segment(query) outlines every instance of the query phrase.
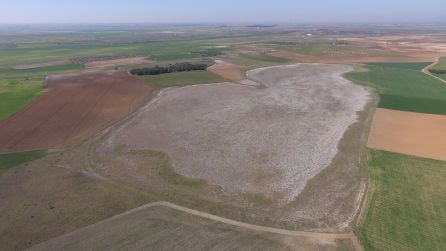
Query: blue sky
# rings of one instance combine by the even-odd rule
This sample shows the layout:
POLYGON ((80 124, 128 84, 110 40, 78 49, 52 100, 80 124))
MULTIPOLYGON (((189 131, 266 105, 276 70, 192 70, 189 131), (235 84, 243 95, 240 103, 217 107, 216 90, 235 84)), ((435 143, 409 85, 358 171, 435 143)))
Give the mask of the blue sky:
POLYGON ((0 0, 0 23, 111 23, 152 22, 156 23, 175 22, 294 22, 428 22, 433 21, 446 22, 446 0, 306 0, 302 1, 296 0, 222 0, 218 1, 206 0, 116 0, 0 0))

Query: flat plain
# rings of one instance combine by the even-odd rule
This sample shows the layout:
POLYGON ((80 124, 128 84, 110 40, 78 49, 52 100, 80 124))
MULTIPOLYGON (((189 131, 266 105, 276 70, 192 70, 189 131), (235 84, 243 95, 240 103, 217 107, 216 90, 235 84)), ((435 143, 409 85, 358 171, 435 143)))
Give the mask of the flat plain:
MULTIPOLYGON (((0 201, 0 249, 16 250, 28 248, 40 243, 42 249, 63 249, 127 247, 177 250, 184 245, 192 249, 280 249, 351 250, 351 242, 320 238, 327 232, 350 236, 354 230, 366 250, 412 249, 437 250, 444 248, 443 162, 376 150, 365 151, 376 100, 380 100, 376 119, 384 109, 390 110, 381 126, 386 145, 397 142, 399 147, 409 142, 426 157, 442 156, 442 123, 431 123, 446 114, 445 83, 420 71, 436 58, 446 55, 444 26, 386 26, 365 25, 336 27, 320 25, 255 27, 235 26, 130 26, 108 27, 99 26, 67 27, 54 33, 36 34, 25 27, 18 33, 0 29, 0 201), (210 221, 170 209, 157 207, 114 221, 112 217, 143 205, 159 201, 168 201, 187 208, 241 222, 286 229, 317 232, 310 238, 299 238, 258 232, 210 221), (123 72, 140 67, 164 66, 182 62, 212 64, 208 71, 174 73, 134 78, 123 72), (377 95, 342 78, 341 73, 351 81, 375 90, 377 95), (60 112, 39 116, 60 108, 60 112), (54 101, 42 105, 42 99, 54 101), (145 96, 135 103, 132 98, 145 96), (298 64, 303 62, 332 64, 298 64)), ((368 142, 377 139, 374 128, 368 142)), ((435 67, 443 67, 444 58, 435 67)))

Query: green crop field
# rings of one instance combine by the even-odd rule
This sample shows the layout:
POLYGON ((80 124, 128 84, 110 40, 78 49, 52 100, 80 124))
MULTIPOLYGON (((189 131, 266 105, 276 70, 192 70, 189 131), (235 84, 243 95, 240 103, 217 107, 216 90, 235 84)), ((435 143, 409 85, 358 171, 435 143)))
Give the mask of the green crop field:
POLYGON ((414 157, 382 151, 372 150, 370 154, 368 167, 369 173, 369 187, 367 201, 367 208, 364 212, 360 225, 357 230, 358 236, 361 240, 366 250, 442 250, 446 245, 446 162, 414 157))
POLYGON ((0 68, 0 74, 12 74, 16 75, 31 74, 46 74, 56 72, 71 71, 75 71, 80 70, 84 68, 84 66, 80 64, 68 64, 66 65, 42 67, 41 67, 26 69, 16 69, 0 68))
POLYGON ((431 64, 431 62, 419 62, 415 63, 368 63, 367 65, 384 67, 401 69, 414 70, 420 71, 427 66, 431 64))
POLYGON ((4 172, 16 166, 36 159, 41 158, 47 155, 47 151, 32 151, 30 152, 24 152, 12 153, 0 154, 0 175, 4 172))
POLYGON ((5 67, 14 65, 36 63, 57 60, 70 59, 78 57, 97 56, 114 56, 137 55, 148 55, 155 60, 166 60, 185 59, 202 57, 201 53, 218 52, 226 50, 228 48, 216 48, 212 42, 206 41, 168 41, 166 42, 153 42, 129 44, 117 45, 64 45, 58 46, 54 45, 25 48, 20 47, 11 49, 0 49, 0 66, 5 67))
POLYGON ((140 77, 143 80, 150 85, 160 88, 170 87, 177 86, 183 86, 197 84, 203 84, 224 82, 228 81, 223 78, 210 72, 204 71, 195 71, 193 72, 178 72, 166 74, 140 77))
POLYGON ((446 74, 436 74, 434 75, 446 81, 446 74))
POLYGON ((42 85, 43 81, 43 77, 17 77, 15 78, 6 78, 0 79, 0 120, 7 118, 21 109, 45 91, 44 90, 42 85))
POLYGON ((381 56, 398 57, 402 55, 372 49, 368 49, 351 45, 338 44, 334 44, 330 41, 318 41, 314 42, 308 41, 305 42, 301 41, 301 43, 285 45, 281 44, 265 44, 269 48, 294 52, 305 55, 321 57, 340 58, 345 58, 354 57, 358 55, 368 55, 381 56))
POLYGON ((431 68, 431 69, 436 70, 446 70, 446 57, 442 57, 437 64, 432 67, 431 68))
POLYGON ((406 111, 437 114, 446 114, 446 85, 438 79, 429 76, 419 71, 428 63, 412 63, 390 64, 371 64, 357 70, 346 75, 347 78, 358 83, 375 88, 380 95, 381 99, 378 107, 406 111))
POLYGON ((283 58, 267 55, 263 54, 257 55, 241 54, 241 58, 255 61, 269 62, 274 63, 285 63, 290 62, 290 60, 283 58))

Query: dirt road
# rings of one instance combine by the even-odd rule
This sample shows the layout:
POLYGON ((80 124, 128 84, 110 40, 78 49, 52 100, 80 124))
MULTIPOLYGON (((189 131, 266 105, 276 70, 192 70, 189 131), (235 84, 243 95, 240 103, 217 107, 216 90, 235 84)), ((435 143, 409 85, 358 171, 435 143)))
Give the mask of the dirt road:
POLYGON ((350 240, 356 250, 363 250, 355 235, 352 233, 341 233, 337 234, 333 233, 323 233, 313 232, 295 231, 250 224, 225 218, 188 208, 164 201, 150 203, 109 218, 104 220, 77 230, 42 243, 31 248, 33 250, 46 245, 50 242, 56 241, 59 239, 71 236, 78 232, 86 230, 89 228, 119 219, 126 216, 139 212, 152 207, 165 207, 190 214, 196 216, 242 228, 263 232, 288 236, 295 237, 304 237, 323 241, 324 240, 350 240))
POLYGON ((434 62, 431 64, 422 69, 422 72, 441 81, 446 84, 446 80, 445 80, 434 75, 429 71, 430 68, 437 64, 438 64, 439 60, 439 57, 436 57, 434 62))

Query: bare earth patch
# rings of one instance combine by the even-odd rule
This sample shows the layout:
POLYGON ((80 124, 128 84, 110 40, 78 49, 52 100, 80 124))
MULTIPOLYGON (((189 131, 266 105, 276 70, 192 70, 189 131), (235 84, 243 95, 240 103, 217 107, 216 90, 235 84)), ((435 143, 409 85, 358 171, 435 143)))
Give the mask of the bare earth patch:
POLYGON ((446 116, 442 115, 437 115, 408 112, 384 109, 379 108, 375 113, 369 138, 368 147, 372 148, 422 157, 430 158, 440 160, 446 160, 446 135, 445 131, 446 125, 446 116))
POLYGON ((240 65, 235 64, 227 62, 220 60, 216 60, 214 65, 210 66, 207 70, 224 78, 233 81, 237 81, 245 79, 245 76, 244 72, 246 68, 240 65))
POLYGON ((210 183, 221 187, 227 192, 259 193, 283 205, 290 202, 299 195, 308 181, 330 164, 337 151, 337 145, 347 128, 356 121, 358 111, 361 111, 368 100, 368 91, 343 79, 340 75, 351 70, 351 66, 340 65, 300 64, 301 65, 283 66, 257 69, 248 72, 249 78, 265 86, 261 88, 228 83, 194 86, 166 90, 146 109, 137 116, 123 132, 125 138, 124 143, 131 149, 155 149, 167 153, 176 172, 184 176, 205 179, 210 183))
POLYGON ((60 147, 77 142, 102 130, 130 114, 147 102, 152 96, 154 89, 144 84, 144 82, 123 72, 115 72, 111 73, 78 74, 68 75, 56 75, 48 78, 44 86, 50 89, 32 103, 16 114, 0 123, 0 152, 25 151, 60 147))

